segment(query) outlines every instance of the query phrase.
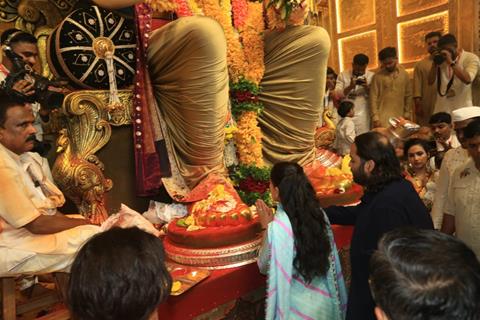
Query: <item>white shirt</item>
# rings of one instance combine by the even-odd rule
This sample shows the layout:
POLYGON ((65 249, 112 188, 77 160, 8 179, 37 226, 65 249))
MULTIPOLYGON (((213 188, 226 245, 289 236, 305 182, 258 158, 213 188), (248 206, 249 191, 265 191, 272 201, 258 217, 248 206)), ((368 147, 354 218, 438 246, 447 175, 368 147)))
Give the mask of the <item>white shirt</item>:
POLYGON ((460 166, 468 160, 468 152, 464 149, 462 147, 458 147, 447 151, 442 162, 436 186, 436 190, 435 194, 434 201, 431 213, 432 219, 434 223, 435 229, 440 229, 442 224, 444 211, 448 196, 448 190, 451 176, 452 176, 456 168, 460 166))
MULTIPOLYGON (((455 148, 461 147, 461 145, 456 136, 456 134, 452 133, 449 138, 446 142, 447 145, 451 147, 450 148, 454 149, 455 148)), ((444 145, 441 143, 437 141, 436 142, 436 147, 437 151, 441 152, 445 150, 444 145)))
POLYGON ((480 172, 476 167, 473 159, 469 159, 466 163, 457 168, 452 176, 452 180, 449 189, 449 195, 445 213, 455 217, 455 228, 456 236, 470 247, 475 253, 478 259, 480 256, 480 172))
MULTIPOLYGON (((460 80, 457 76, 455 76, 451 67, 443 63, 440 68, 441 82, 440 90, 443 95, 447 90, 447 85, 453 74, 454 78, 453 83, 451 88, 455 94, 451 97, 445 96, 441 97, 437 92, 436 102, 435 104, 434 113, 441 112, 445 112, 450 113, 457 109, 473 105, 472 98, 472 88, 471 84, 466 84, 460 80)), ((480 61, 478 57, 474 54, 463 50, 458 58, 457 56, 456 62, 458 66, 468 73, 472 82, 475 78, 479 69, 480 61)))
MULTIPOLYGON (((364 133, 370 130, 370 112, 368 102, 368 92, 364 86, 357 85, 349 92, 347 96, 344 95, 344 89, 350 85, 352 77, 352 70, 343 70, 339 75, 336 82, 335 92, 339 96, 353 101, 355 110, 355 115, 353 118, 357 135, 364 133)), ((368 86, 371 83, 374 73, 367 70, 364 76, 368 86)))
POLYGON ((337 150, 338 154, 342 155, 342 156, 350 153, 350 147, 354 140, 356 136, 355 125, 351 117, 343 117, 339 122, 336 129, 335 146, 336 151, 337 150))
POLYGON ((51 176, 47 161, 35 153, 25 153, 20 156, 10 151, 0 144, 0 276, 14 276, 20 274, 45 273, 67 269, 71 264, 75 254, 79 248, 86 240, 99 231, 99 227, 91 225, 84 225, 53 234, 32 234, 24 227, 42 214, 49 214, 56 213, 56 208, 62 205, 64 200, 60 191, 56 191, 51 176), (33 172, 36 182, 32 181, 32 176, 26 171, 27 169, 33 172))
MULTIPOLYGON (((37 132, 36 133, 36 139, 39 141, 43 141, 43 134, 42 121, 41 121, 39 113, 41 106, 39 103, 35 102, 35 103, 30 104, 35 118, 33 125, 35 128, 37 132)), ((0 64, 0 83, 4 81, 8 75, 8 71, 6 67, 2 64, 0 64)))

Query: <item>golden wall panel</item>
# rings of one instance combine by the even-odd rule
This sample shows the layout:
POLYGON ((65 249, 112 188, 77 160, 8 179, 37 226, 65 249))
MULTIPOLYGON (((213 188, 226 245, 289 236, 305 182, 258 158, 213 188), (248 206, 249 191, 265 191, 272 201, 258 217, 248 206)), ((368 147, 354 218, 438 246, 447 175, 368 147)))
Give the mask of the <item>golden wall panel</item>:
POLYGON ((396 0, 397 12, 397 16, 403 16, 409 14, 419 12, 428 9, 432 8, 448 3, 448 0, 396 0))
POLYGON ((447 33, 449 28, 448 19, 448 11, 438 13, 424 17, 397 24, 398 42, 400 63, 407 63, 416 61, 422 58, 426 55, 426 50, 424 42, 424 37, 428 32, 435 31, 439 31, 443 33, 447 33))
POLYGON ((375 0, 335 0, 336 13, 337 19, 337 33, 340 33, 356 29, 373 24, 375 24, 376 20, 375 11, 375 0))
POLYGON ((369 57, 370 61, 368 69, 372 69, 377 68, 378 64, 378 60, 377 56, 378 52, 377 43, 377 36, 376 31, 370 31, 348 37, 342 38, 338 40, 339 56, 340 66, 340 70, 345 70, 343 69, 349 68, 354 56, 359 53, 364 53, 369 57))

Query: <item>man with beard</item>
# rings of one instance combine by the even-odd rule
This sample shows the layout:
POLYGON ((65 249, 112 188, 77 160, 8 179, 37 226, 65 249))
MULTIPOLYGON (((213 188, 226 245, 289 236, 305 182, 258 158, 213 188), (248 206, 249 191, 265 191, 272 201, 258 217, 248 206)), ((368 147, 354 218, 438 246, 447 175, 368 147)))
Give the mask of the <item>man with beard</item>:
POLYGON ((415 64, 413 82, 413 94, 416 118, 416 122, 421 125, 427 125, 429 118, 432 114, 435 103, 436 93, 436 88, 434 84, 429 84, 428 77, 431 67, 433 59, 433 55, 436 51, 438 42, 441 36, 441 32, 434 31, 425 35, 425 42, 429 55, 415 64))
POLYGON ((328 207, 326 212, 332 224, 351 225, 355 226, 351 244, 350 254, 352 273, 352 277, 348 301, 347 320, 375 320, 374 310, 375 304, 370 294, 368 282, 369 270, 368 271, 369 260, 373 252, 377 247, 377 243, 384 233, 402 226, 410 226, 427 229, 433 229, 432 221, 426 208, 411 184, 402 177, 400 164, 393 147, 385 136, 377 132, 368 132, 356 137, 350 151, 351 159, 350 165, 353 175, 354 181, 364 187, 364 194, 358 206, 342 207, 328 207))
POLYGON ((62 192, 55 186, 46 160, 35 153, 29 152, 33 147, 36 130, 33 126, 34 117, 31 106, 14 100, 0 90, 0 246, 0 276, 14 276, 22 274, 32 274, 45 273, 68 270, 78 249, 86 240, 99 231, 99 227, 91 225, 84 219, 69 218, 59 213, 57 208, 63 206, 64 200, 62 192))
POLYGON ((435 52, 431 66, 429 77, 429 84, 433 84, 436 81, 437 94, 434 112, 446 112, 450 113, 456 109, 473 105, 471 84, 478 72, 480 61, 476 55, 459 48, 455 36, 451 34, 446 34, 439 39, 438 44, 439 52, 435 52))
POLYGON ((337 75, 331 67, 327 67, 326 85, 324 99, 323 108, 321 112, 318 127, 323 126, 323 115, 324 111, 329 110, 332 114, 332 119, 336 125, 338 123, 339 119, 336 107, 335 106, 335 91, 334 91, 337 79, 337 75))
POLYGON ((398 65, 398 59, 395 47, 386 47, 379 52, 379 59, 381 63, 381 68, 373 77, 370 87, 370 102, 372 125, 374 128, 379 127, 388 127, 390 117, 403 117, 407 119, 412 119, 412 90, 410 80, 408 74, 402 66, 398 65))

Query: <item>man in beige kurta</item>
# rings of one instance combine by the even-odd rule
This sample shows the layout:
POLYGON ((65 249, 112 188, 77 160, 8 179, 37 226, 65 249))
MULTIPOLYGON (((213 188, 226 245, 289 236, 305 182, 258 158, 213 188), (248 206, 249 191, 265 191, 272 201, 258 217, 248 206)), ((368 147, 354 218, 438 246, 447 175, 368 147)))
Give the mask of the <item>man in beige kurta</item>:
POLYGON ((412 90, 410 80, 408 74, 403 67, 398 65, 398 61, 396 49, 392 47, 383 48, 379 53, 379 59, 381 62, 381 68, 373 77, 370 88, 370 100, 372 123, 373 127, 389 127, 389 118, 394 117, 403 117, 409 119, 412 117, 412 90))
POLYGON ((416 63, 414 68, 413 87, 413 96, 415 108, 416 122, 421 125, 428 125, 429 119, 433 112, 437 95, 436 86, 436 82, 429 85, 428 80, 429 73, 431 69, 433 61, 433 54, 437 48, 437 43, 441 36, 440 32, 430 32, 425 37, 425 42, 429 55, 416 63))

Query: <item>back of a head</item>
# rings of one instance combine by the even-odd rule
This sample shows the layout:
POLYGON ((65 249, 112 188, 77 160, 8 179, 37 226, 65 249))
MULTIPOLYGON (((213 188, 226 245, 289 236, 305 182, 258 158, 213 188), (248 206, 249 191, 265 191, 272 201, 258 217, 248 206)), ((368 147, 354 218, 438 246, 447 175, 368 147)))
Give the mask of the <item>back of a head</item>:
POLYGON ((68 302, 73 318, 77 320, 116 320, 120 319, 143 320, 148 319, 159 303, 169 295, 171 286, 171 278, 164 264, 164 254, 162 240, 137 228, 121 229, 115 228, 96 235, 85 244, 78 253, 72 266, 68 292, 68 302))
POLYGON ((368 65, 369 61, 369 59, 367 55, 360 53, 361 54, 356 54, 353 59, 353 64, 361 66, 368 65))
POLYGON ((380 61, 383 61, 389 58, 397 58, 397 52, 395 47, 386 47, 379 52, 378 56, 380 61))
POLYGON ((273 185, 279 189, 279 193, 280 201, 289 218, 295 238, 296 256, 294 260, 294 265, 299 274, 304 277, 307 283, 317 276, 324 276, 329 268, 329 257, 331 250, 330 242, 327 232, 327 223, 323 211, 318 203, 314 189, 305 174, 302 167, 295 163, 287 162, 275 163, 271 171, 271 181, 273 185))
POLYGON ((358 156, 364 161, 372 160, 375 164, 375 166, 371 173, 367 187, 369 190, 374 192, 380 190, 385 185, 394 180, 402 179, 401 168, 399 160, 396 155, 394 147, 389 141, 387 137, 381 133, 374 131, 370 131, 357 136, 355 138, 354 142, 358 156))
POLYGON ((6 45, 10 46, 21 42, 36 44, 37 40, 33 35, 23 31, 13 28, 12 29, 8 29, 3 32, 0 38, 0 41, 2 45, 6 45))
POLYGON ((394 230, 384 235, 379 243, 378 249, 373 255, 370 261, 370 285, 373 297, 377 304, 387 316, 391 320, 480 320, 480 264, 472 250, 459 240, 451 236, 436 231, 408 228, 394 230))
POLYGON ((340 104, 337 111, 339 115, 343 118, 347 116, 347 115, 354 107, 354 103, 351 101, 347 100, 343 100, 340 104))
POLYGON ((443 123, 452 124, 452 118, 450 114, 445 112, 439 112, 432 115, 429 120, 429 124, 436 124, 443 123))

